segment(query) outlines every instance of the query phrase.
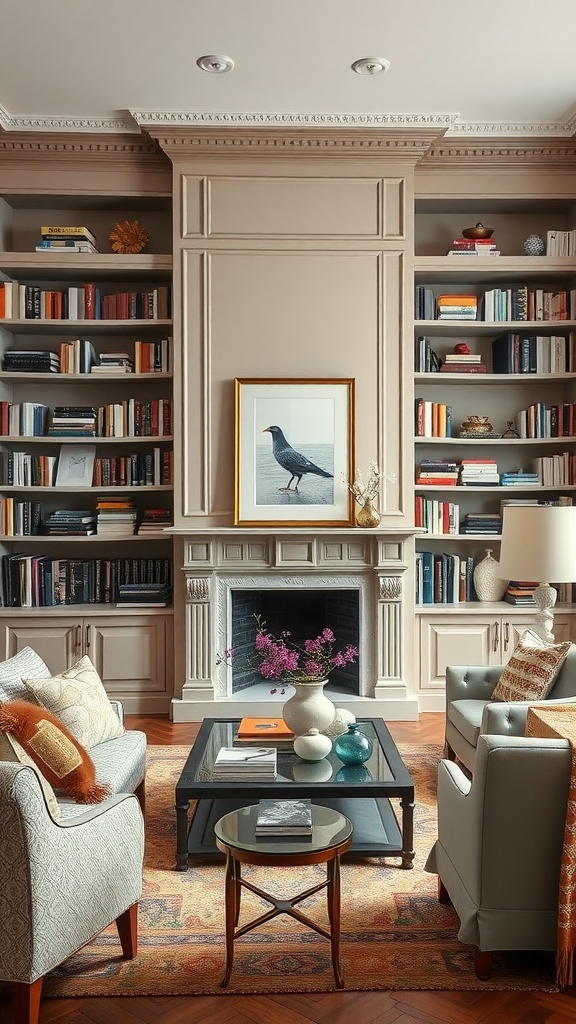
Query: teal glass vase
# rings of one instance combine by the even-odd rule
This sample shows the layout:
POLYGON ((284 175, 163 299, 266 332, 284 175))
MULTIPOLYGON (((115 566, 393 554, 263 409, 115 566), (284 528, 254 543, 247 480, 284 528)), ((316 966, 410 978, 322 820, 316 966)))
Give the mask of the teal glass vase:
POLYGON ((358 723, 354 722, 349 724, 347 732, 335 738, 333 742, 333 750, 337 757, 346 765, 359 765, 368 760, 371 755, 373 747, 373 741, 361 732, 358 723))

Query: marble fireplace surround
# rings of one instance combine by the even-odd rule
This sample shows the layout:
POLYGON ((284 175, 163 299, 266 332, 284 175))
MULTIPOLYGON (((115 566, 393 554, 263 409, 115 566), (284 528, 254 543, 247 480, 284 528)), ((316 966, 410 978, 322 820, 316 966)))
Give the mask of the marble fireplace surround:
POLYGON ((358 694, 338 696, 335 702, 359 715, 374 715, 394 720, 417 720, 418 704, 413 685, 413 579, 408 567, 412 565, 413 532, 381 529, 363 530, 356 528, 281 529, 257 528, 250 530, 214 527, 203 530, 173 530, 183 538, 182 574, 185 597, 185 678, 181 694, 173 699, 173 718, 175 722, 198 721, 205 717, 226 717, 242 715, 272 715, 280 712, 281 703, 270 697, 266 684, 233 694, 231 667, 218 663, 217 653, 231 646, 232 595, 235 590, 280 591, 322 590, 326 588, 358 591, 360 642, 358 694))

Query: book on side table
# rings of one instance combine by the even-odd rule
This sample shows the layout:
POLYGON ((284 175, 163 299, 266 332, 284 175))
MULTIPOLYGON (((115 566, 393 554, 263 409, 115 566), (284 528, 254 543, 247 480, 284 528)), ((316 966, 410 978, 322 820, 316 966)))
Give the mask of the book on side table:
POLYGON ((282 718, 262 717, 244 717, 240 722, 235 739, 246 742, 257 740, 292 742, 295 737, 282 718))
POLYGON ((312 815, 310 799, 278 799, 268 798, 259 800, 259 809, 255 829, 255 835, 261 836, 272 835, 312 835, 312 815))

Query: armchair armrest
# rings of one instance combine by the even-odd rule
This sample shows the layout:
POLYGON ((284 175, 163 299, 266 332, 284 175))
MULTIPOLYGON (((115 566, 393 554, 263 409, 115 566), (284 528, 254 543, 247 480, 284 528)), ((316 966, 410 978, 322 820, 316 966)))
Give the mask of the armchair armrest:
POLYGON ((487 700, 491 697, 500 675, 503 670, 503 666, 448 666, 446 670, 446 701, 447 705, 456 700, 471 699, 487 700))
POLYGON ((528 708, 532 706, 550 706, 556 704, 567 704, 576 703, 576 697, 551 700, 500 702, 496 701, 487 705, 484 709, 482 718, 481 733, 486 734, 518 736, 524 736, 528 708))

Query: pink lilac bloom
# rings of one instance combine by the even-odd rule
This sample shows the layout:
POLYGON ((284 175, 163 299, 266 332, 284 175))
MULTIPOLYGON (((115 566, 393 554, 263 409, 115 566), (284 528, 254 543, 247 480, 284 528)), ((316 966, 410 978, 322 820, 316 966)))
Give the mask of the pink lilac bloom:
POLYGON ((333 632, 330 628, 324 628, 321 633, 319 639, 325 642, 335 642, 335 636, 333 632))
POLYGON ((306 675, 312 677, 317 677, 323 674, 323 670, 322 665, 318 662, 313 660, 309 660, 302 665, 303 669, 306 675))
POLYGON ((307 653, 321 653, 322 649, 322 641, 319 637, 313 640, 311 639, 305 641, 305 649, 307 653))

